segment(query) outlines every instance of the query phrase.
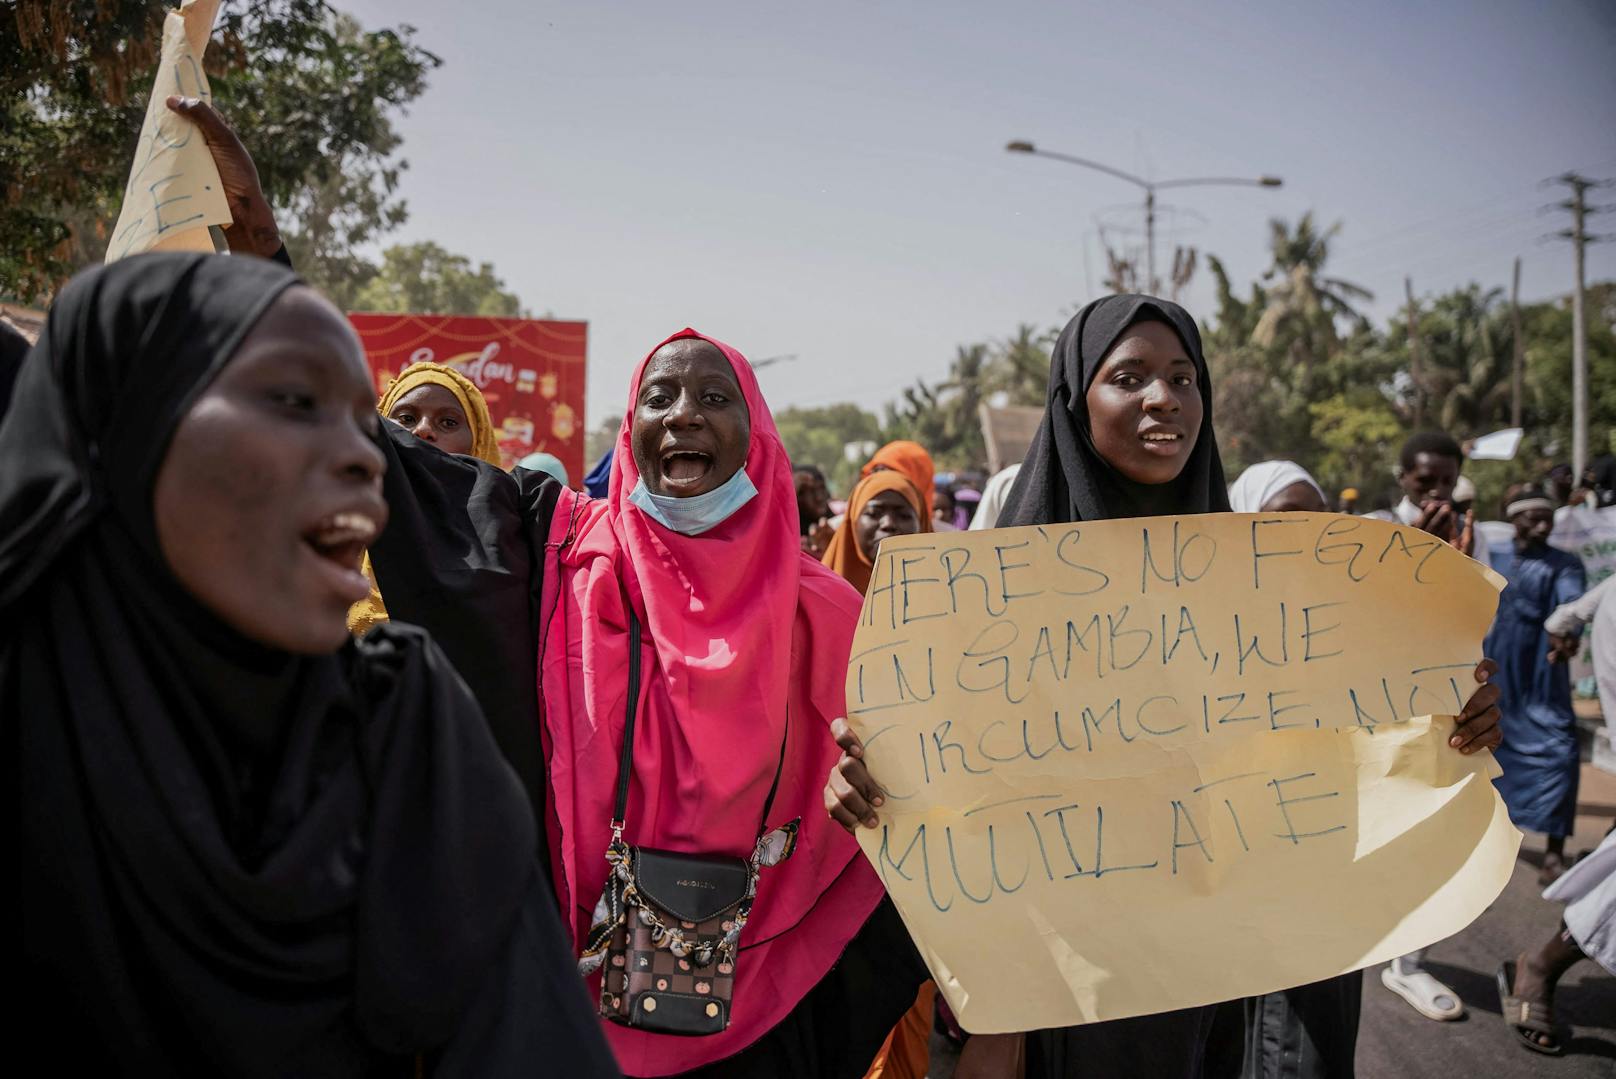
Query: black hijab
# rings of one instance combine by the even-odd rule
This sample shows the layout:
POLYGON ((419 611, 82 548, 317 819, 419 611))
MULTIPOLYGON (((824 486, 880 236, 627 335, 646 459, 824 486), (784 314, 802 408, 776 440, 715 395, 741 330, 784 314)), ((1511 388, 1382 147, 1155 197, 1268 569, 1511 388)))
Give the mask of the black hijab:
POLYGON ((15 1029, 54 1054, 102 1057, 117 1074, 368 1074, 379 1062, 441 1047, 457 1033, 492 969, 500 968, 535 882, 534 822, 519 784, 496 750, 474 700, 422 630, 392 626, 329 656, 291 656, 244 638, 181 589, 159 553, 152 510, 153 483, 175 427, 260 316, 298 278, 275 263, 251 258, 167 254, 136 257, 81 274, 60 293, 0 427, 0 715, 14 800, 7 815, 14 853, 14 980, 23 1000, 15 1029))
POLYGON ((1121 293, 1089 303, 1065 326, 1053 350, 1046 412, 997 521, 998 526, 1026 525, 1229 510, 1227 490, 1212 423, 1212 389, 1198 329, 1189 314, 1177 304, 1151 296, 1121 293), (1174 482, 1154 486, 1130 480, 1106 462, 1093 445, 1085 396, 1105 357, 1129 327, 1147 319, 1162 322, 1174 330, 1195 365, 1204 411, 1196 444, 1182 472, 1174 482))
POLYGON ((0 417, 4 416, 8 408, 13 386, 20 370, 22 361, 30 349, 29 341, 22 333, 6 322, 0 320, 0 417))

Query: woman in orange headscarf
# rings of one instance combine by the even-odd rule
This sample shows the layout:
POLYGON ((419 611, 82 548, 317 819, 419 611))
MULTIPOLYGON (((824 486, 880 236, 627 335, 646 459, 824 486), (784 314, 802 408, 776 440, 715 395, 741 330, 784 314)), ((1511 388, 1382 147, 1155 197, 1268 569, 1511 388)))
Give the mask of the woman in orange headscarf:
POLYGON ((879 449, 861 471, 861 477, 868 477, 881 470, 893 470, 906 476, 922 497, 926 519, 931 519, 934 500, 934 464, 928 452, 916 442, 904 440, 890 442, 879 449))
POLYGON ((852 584, 861 594, 866 591, 871 577, 877 545, 886 537, 931 531, 932 520, 915 485, 900 471, 881 470, 870 473, 856 485, 850 496, 846 513, 826 549, 822 562, 852 584))
MULTIPOLYGON (((877 468, 872 460, 871 469, 850 493, 847 511, 822 557, 824 564, 851 583, 861 594, 867 591, 879 542, 887 537, 932 531, 932 520, 921 495, 904 470, 877 468)), ((935 983, 928 980, 921 988, 914 1005, 895 1026, 880 1049, 865 1079, 923 1079, 929 1068, 929 1039, 936 989, 935 983)), ((887 447, 911 446, 925 456, 913 443, 894 443, 887 447)), ((930 457, 924 457, 929 475, 930 457)))

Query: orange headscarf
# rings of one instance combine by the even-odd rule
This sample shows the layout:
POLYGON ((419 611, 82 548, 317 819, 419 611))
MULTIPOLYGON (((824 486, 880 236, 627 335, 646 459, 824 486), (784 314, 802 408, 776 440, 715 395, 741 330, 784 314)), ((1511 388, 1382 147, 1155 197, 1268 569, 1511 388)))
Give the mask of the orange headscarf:
POLYGON ((861 476, 868 477, 882 467, 896 471, 906 476, 922 497, 925 511, 923 515, 929 522, 931 517, 934 499, 934 464, 928 452, 917 443, 905 440, 892 441, 879 449, 861 471, 861 476))
POLYGON ((855 533, 856 522, 866 506, 875 496, 888 491, 899 491, 916 511, 920 532, 932 532, 932 518, 922 508, 920 494, 904 473, 893 470, 881 470, 869 474, 856 485, 850 496, 846 513, 827 547, 822 562, 849 582, 862 594, 867 590, 874 563, 859 547, 855 533))

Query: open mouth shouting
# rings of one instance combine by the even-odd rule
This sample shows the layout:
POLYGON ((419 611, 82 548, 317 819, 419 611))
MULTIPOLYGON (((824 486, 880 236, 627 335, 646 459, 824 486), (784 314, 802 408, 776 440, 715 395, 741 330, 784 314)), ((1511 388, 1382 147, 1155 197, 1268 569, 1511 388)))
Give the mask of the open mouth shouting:
POLYGON ((380 533, 386 519, 386 511, 352 509, 328 514, 302 533, 302 540, 313 557, 328 586, 350 604, 363 599, 369 594, 369 582, 361 571, 362 559, 368 547, 380 533))
POLYGON ((710 453, 687 447, 675 447, 663 451, 657 459, 661 473, 662 485, 668 494, 678 497, 686 497, 704 492, 709 485, 708 481, 713 469, 714 459, 710 453))

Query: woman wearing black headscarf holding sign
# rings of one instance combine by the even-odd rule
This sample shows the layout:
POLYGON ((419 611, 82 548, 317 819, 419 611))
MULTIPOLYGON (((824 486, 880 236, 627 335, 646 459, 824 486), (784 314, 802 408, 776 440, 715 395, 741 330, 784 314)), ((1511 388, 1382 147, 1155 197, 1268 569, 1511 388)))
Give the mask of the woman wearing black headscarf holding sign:
POLYGON ((385 524, 374 398, 357 339, 337 310, 283 267, 254 257, 143 255, 83 274, 61 292, 0 427, 0 715, 4 723, 11 854, 12 1055, 48 1054, 51 1072, 104 1075, 411 1076, 615 1075, 538 865, 533 812, 469 691, 423 631, 396 624, 351 641, 345 612, 367 592, 359 555, 385 524))
MULTIPOLYGON (((1046 414, 996 524, 1007 526, 1228 511, 1230 506, 1212 423, 1212 393, 1198 328, 1177 304, 1149 296, 1118 294, 1087 305, 1065 328, 1054 349, 1046 414)), ((1013 1075, 1023 1062, 1027 1079, 1124 1076, 1192 1077, 1233 1075, 1278 1076, 1259 1047, 1226 1053, 1209 1051, 1218 1004, 1053 1030, 973 1038, 956 1077, 1013 1075)), ((845 752, 827 784, 826 799, 833 816, 848 828, 878 823, 871 801, 880 789, 859 760, 863 747, 840 720, 833 728, 845 752)), ((1496 687, 1482 685, 1467 703, 1452 745, 1465 753, 1499 743, 1496 687)), ((1331 1040, 1338 1053, 1310 1075, 1351 1075, 1356 1012, 1352 1029, 1331 1040)), ((1485 660, 1475 674, 1483 682, 1493 667, 1485 660)))

